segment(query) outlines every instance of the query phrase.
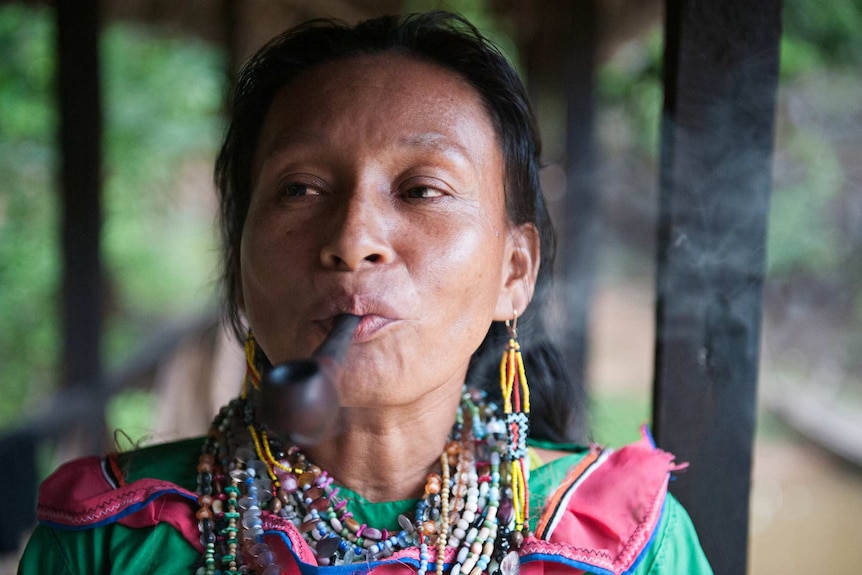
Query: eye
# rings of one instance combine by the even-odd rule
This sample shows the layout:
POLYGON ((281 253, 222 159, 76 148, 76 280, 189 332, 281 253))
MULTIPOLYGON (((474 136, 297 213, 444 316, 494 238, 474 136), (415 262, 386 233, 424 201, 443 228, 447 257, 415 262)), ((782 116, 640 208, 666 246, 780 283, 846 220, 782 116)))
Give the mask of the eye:
POLYGON ((281 195, 285 197, 294 197, 315 196, 320 195, 320 191, 314 187, 308 184, 296 182, 285 184, 281 189, 281 195))
POLYGON ((424 199, 440 197, 444 195, 440 190, 427 186, 414 186, 407 189, 405 196, 410 199, 424 199))

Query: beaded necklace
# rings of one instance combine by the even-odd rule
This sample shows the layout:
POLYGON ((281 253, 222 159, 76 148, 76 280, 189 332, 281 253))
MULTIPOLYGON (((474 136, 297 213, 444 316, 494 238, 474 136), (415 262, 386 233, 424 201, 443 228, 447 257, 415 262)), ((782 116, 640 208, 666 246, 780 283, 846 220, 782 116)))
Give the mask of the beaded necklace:
POLYGON ((234 575, 238 574, 277 575, 281 572, 271 548, 263 541, 263 517, 275 516, 296 526, 322 566, 364 563, 383 559, 407 548, 419 548, 419 575, 431 570, 442 575, 447 549, 454 549, 455 560, 449 575, 470 574, 516 575, 520 566, 516 550, 522 545, 525 527, 526 470, 520 457, 526 434, 513 436, 510 409, 502 411, 481 392, 465 389, 452 431, 440 459, 440 472, 427 475, 423 496, 417 501, 414 513, 398 515, 398 532, 361 524, 354 517, 331 476, 307 460, 298 447, 284 445, 255 421, 253 404, 244 395, 222 408, 213 422, 198 462, 198 517, 204 556, 196 575, 234 575), (429 564, 431 547, 436 549, 436 563, 429 564))

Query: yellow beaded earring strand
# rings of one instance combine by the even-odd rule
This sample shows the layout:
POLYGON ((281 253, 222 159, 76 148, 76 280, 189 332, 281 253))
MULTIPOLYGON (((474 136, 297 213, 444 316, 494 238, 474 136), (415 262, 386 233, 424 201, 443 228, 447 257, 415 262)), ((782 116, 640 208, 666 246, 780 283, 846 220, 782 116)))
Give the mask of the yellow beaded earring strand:
POLYGON ((515 526, 517 531, 522 531, 527 520, 529 500, 527 490, 527 484, 529 469, 526 464, 527 454, 527 439, 529 428, 530 396, 520 345, 517 339, 517 310, 513 310, 513 321, 506 320, 505 325, 509 333, 509 339, 501 361, 500 370, 500 379, 503 402, 503 410, 509 438, 508 451, 511 468, 511 484, 515 514, 515 526))
POLYGON ((246 376, 244 380, 241 395, 242 399, 246 398, 249 391, 249 383, 255 389, 259 389, 261 380, 261 375, 256 363, 256 355, 257 343, 250 328, 245 341, 244 347, 246 359, 246 376))

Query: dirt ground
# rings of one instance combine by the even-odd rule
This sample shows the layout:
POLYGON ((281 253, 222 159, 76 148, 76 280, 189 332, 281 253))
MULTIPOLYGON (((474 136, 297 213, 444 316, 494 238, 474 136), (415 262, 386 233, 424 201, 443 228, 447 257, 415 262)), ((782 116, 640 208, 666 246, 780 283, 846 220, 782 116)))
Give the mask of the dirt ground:
POLYGON ((862 472, 826 454, 818 447, 799 439, 785 438, 759 439, 756 443, 751 505, 749 566, 751 575, 764 575, 796 573, 827 573, 831 575, 858 575, 862 570, 862 546, 859 533, 862 526, 862 472))

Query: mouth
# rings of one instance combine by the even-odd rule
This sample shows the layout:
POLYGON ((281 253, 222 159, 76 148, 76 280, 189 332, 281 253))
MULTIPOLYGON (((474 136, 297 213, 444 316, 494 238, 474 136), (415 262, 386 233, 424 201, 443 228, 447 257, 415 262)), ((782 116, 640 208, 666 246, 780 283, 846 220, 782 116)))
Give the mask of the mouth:
POLYGON ((352 341, 354 343, 360 343, 369 340, 375 335, 389 325, 397 320, 377 315, 363 315, 355 330, 352 341))
POLYGON ((371 339, 384 329, 400 320, 396 312, 384 302, 377 298, 358 295, 354 295, 328 301, 324 312, 312 321, 325 333, 329 333, 332 329, 337 316, 343 314, 351 314, 361 317, 359 322, 353 333, 352 343, 361 343, 371 339))

